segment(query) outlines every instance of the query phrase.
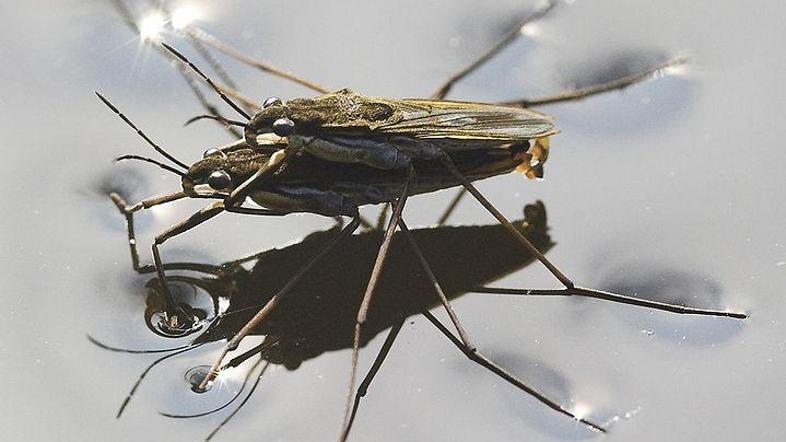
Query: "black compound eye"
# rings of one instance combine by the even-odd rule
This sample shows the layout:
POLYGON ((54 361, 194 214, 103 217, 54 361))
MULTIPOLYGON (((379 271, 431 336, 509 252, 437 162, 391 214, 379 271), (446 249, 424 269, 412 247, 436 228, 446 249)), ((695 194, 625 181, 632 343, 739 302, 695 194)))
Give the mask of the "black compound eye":
POLYGON ((225 189, 231 185, 231 178, 227 172, 219 170, 220 171, 215 171, 210 174, 207 180, 207 184, 212 188, 216 190, 220 190, 225 189))
POLYGON ((280 137, 285 137, 292 134, 295 128, 295 123, 290 119, 286 117, 282 117, 274 121, 272 125, 272 129, 274 133, 280 137))
POLYGON ((265 100, 263 104, 263 108, 266 108, 275 105, 282 105, 283 101, 278 97, 270 97, 265 100))

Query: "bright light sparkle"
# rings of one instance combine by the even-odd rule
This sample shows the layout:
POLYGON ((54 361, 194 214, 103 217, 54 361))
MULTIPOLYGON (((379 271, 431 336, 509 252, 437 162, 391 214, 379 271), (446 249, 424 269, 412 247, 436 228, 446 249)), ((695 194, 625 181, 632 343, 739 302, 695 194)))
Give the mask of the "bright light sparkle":
POLYGON ((663 69, 663 75, 685 76, 690 73, 690 67, 686 64, 676 64, 678 65, 669 66, 663 69))
POLYGON ((521 28, 520 32, 523 36, 531 38, 535 38, 541 35, 542 32, 540 26, 534 23, 529 23, 521 28))
POLYGON ((241 382, 244 378, 246 374, 238 367, 228 367, 221 370, 215 380, 221 388, 226 388, 231 386, 235 386, 241 382))
POLYGON ((201 17, 200 11, 191 5, 186 5, 176 8, 172 14, 171 21, 172 27, 177 30, 181 30, 183 29, 201 17))
POLYGON ((589 406, 579 403, 577 403, 574 407, 572 411, 575 417, 579 420, 583 419, 589 414, 591 410, 590 410, 589 406))
POLYGON ((162 32, 163 32, 166 22, 164 15, 159 12, 152 12, 143 17, 139 24, 139 30, 140 36, 143 41, 150 40, 159 40, 162 32))
POLYGON ((230 303, 230 302, 229 298, 225 297, 220 297, 218 300, 218 310, 221 314, 222 313, 228 310, 230 303))

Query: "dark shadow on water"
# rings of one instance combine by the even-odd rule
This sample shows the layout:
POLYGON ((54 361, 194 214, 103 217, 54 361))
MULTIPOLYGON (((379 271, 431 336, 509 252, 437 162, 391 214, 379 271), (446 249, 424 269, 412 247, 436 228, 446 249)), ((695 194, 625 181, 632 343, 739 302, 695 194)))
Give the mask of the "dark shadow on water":
MULTIPOLYGON (((367 232, 353 236, 324 258, 296 287, 253 334, 277 337, 278 345, 265 357, 294 370, 304 361, 328 351, 351 348, 355 317, 382 237, 381 232, 367 232)), ((233 336, 290 278, 297 269, 338 231, 333 230, 311 234, 301 242, 285 248, 266 251, 247 258, 216 266, 193 263, 170 263, 165 266, 168 272, 176 269, 189 270, 198 274, 173 274, 168 279, 180 285, 189 284, 210 296, 216 309, 221 302, 228 303, 221 318, 196 338, 195 342, 212 342, 233 336)), ((502 225, 442 227, 412 231, 449 299, 454 299, 481 285, 494 281, 531 263, 534 259, 522 250, 502 225)), ((410 316, 437 305, 438 299, 430 282, 403 238, 396 236, 364 330, 363 345, 403 316, 410 316)), ((527 225, 521 219, 514 223, 542 250, 548 250, 553 245, 547 233, 544 214, 527 225)), ((153 313, 161 308, 161 301, 156 291, 151 291, 147 309, 153 313)), ((154 278, 147 282, 148 287, 156 287, 158 281, 154 278)), ((204 311, 204 316, 213 316, 216 312, 204 311)))
MULTIPOLYGON (((556 112, 559 118, 560 125, 573 131, 584 131, 601 138, 612 139, 626 136, 631 133, 662 132, 666 126, 678 123, 689 111, 697 93, 697 82, 688 76, 668 74, 657 80, 635 85, 621 92, 611 92, 601 97, 588 99, 584 102, 560 106, 558 112, 555 107, 544 107, 545 112, 556 112)), ((559 82, 563 89, 573 89, 589 86, 644 71, 674 58, 675 54, 669 54, 655 50, 637 50, 610 54, 602 59, 582 62, 565 61, 563 79, 559 82)), ((691 65, 689 60, 685 66, 665 70, 682 69, 690 71, 691 65)))
MULTIPOLYGON (((575 421, 568 420, 528 397, 520 394, 514 389, 501 384, 499 390, 508 404, 509 416, 513 419, 525 421, 531 426, 548 435, 564 440, 584 440, 598 438, 600 434, 575 421)), ((574 392, 570 381, 556 368, 545 364, 541 361, 522 354, 500 350, 490 352, 494 359, 504 366, 509 367, 514 367, 522 373, 526 373, 527 382, 533 387, 545 393, 551 398, 568 407, 576 410, 574 392)), ((608 411, 592 409, 591 417, 601 422, 610 420, 613 413, 608 411)))
MULTIPOLYGON (((626 293, 648 300, 722 310, 728 307, 724 301, 724 290, 718 282, 707 276, 669 267, 656 267, 652 265, 638 266, 625 263, 623 271, 615 272, 600 281, 599 286, 604 289, 620 293, 626 293)), ((744 321, 728 321, 721 318, 704 318, 698 321, 688 316, 664 314, 640 309, 615 308, 614 312, 625 322, 656 338, 674 342, 700 346, 711 345, 729 340, 738 334, 744 326, 744 321)))
MULTIPOLYGON (((77 193, 90 202, 89 207, 91 219, 99 220, 101 226, 112 231, 122 229, 122 224, 118 224, 116 213, 106 208, 113 205, 107 197, 113 191, 129 201, 137 201, 149 196, 152 192, 149 178, 137 168, 128 166, 108 164, 106 170, 98 174, 88 183, 86 188, 78 188, 77 193)), ((136 219, 137 227, 143 229, 150 224, 150 214, 144 213, 136 219)))
MULTIPOLYGON (((274 343, 260 350, 238 351, 229 363, 244 370, 259 358, 295 370, 304 362, 327 352, 352 347, 355 319, 382 236, 380 232, 371 231, 351 236, 339 247, 330 252, 295 288, 252 334, 265 336, 264 341, 274 343)), ((165 264, 174 295, 204 321, 191 345, 220 341, 230 338, 289 280, 293 273, 339 230, 338 226, 332 230, 313 233, 297 244, 280 249, 274 249, 218 265, 186 262, 165 264)), ((455 299, 478 287, 521 269, 534 261, 501 225, 419 228, 412 232, 449 299, 455 299)), ((438 306, 438 299, 432 285, 405 240, 398 236, 393 241, 386 266, 363 331, 361 346, 402 319, 438 306)), ((554 246, 547 231, 545 205, 538 203, 525 207, 526 218, 512 223, 544 253, 554 246)), ((148 291, 145 314, 145 324, 155 333, 164 307, 157 279, 153 278, 144 283, 148 291)), ((203 407, 216 407, 216 400, 228 399, 225 391, 206 394, 203 407)), ((168 388, 172 397, 183 397, 183 393, 173 393, 171 388, 186 390, 182 378, 168 388)), ((133 390, 121 407, 120 413, 134 394, 133 390)), ((393 350, 406 351, 401 346, 393 350)))

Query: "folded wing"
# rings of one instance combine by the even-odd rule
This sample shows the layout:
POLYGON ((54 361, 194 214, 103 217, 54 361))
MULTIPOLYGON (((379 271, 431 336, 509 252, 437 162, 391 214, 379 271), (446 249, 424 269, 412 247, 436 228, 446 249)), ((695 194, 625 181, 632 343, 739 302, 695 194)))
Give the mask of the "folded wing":
POLYGON ((546 137, 558 132, 554 126, 552 117, 524 108, 479 103, 417 99, 387 100, 396 111, 396 118, 388 123, 374 128, 374 132, 401 135, 424 139, 443 138, 510 141, 512 142, 546 137))

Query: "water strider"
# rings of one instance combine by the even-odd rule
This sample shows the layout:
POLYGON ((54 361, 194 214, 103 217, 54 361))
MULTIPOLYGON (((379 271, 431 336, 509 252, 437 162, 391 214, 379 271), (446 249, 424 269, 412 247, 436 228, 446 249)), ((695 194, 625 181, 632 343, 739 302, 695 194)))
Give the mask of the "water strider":
MULTIPOLYGON (((205 80, 245 121, 230 120, 214 112, 207 116, 225 125, 241 127, 244 136, 228 146, 206 151, 203 159, 189 166, 173 157, 146 136, 103 96, 98 96, 173 165, 130 154, 121 158, 149 161, 182 177, 182 190, 127 206, 116 194, 112 197, 127 217, 134 269, 156 271, 166 302, 165 313, 168 329, 188 331, 200 319, 177 303, 170 292, 158 247, 164 242, 224 212, 269 216, 280 216, 296 212, 352 217, 352 221, 301 265, 291 278, 236 332, 198 386, 204 390, 221 370, 223 358, 247 335, 266 322, 279 305, 334 246, 348 240, 361 223, 358 207, 369 204, 389 204, 392 211, 354 322, 352 367, 349 391, 354 391, 358 353, 375 293, 397 228, 399 228, 417 263, 427 277, 459 334, 457 342, 471 358, 481 358, 450 306, 443 287, 401 216, 408 197, 450 187, 462 187, 499 221, 525 251, 540 261, 565 287, 558 290, 533 290, 528 293, 590 296, 675 312, 745 318, 743 313, 703 310, 646 301, 576 286, 523 235, 473 186, 472 181, 517 170, 531 177, 541 177, 549 148, 549 137, 558 133, 551 117, 529 109, 530 105, 563 102, 629 86, 682 61, 674 58, 650 70, 585 88, 535 100, 517 100, 499 104, 473 103, 444 100, 453 84, 469 74, 514 40, 524 25, 550 11, 551 4, 523 19, 490 50, 442 84, 429 99, 393 99, 368 97, 346 89, 330 92, 312 82, 302 80, 297 82, 321 93, 317 96, 286 101, 271 97, 261 107, 242 99, 239 105, 227 95, 240 96, 226 86, 216 84, 175 49, 163 43, 158 48, 205 80), (135 247, 131 217, 135 211, 189 197, 218 200, 156 237, 152 249, 154 265, 141 267, 135 247), (243 206, 249 198, 263 208, 243 206), (243 106, 256 109, 252 115, 243 106)), ((194 28, 186 33, 191 38, 260 68, 265 64, 238 56, 238 52, 194 28)), ((554 409, 573 418, 598 431, 606 431, 588 419, 582 418, 525 386, 522 388, 554 409)), ((350 393, 340 439, 347 438, 354 415, 350 393)))

